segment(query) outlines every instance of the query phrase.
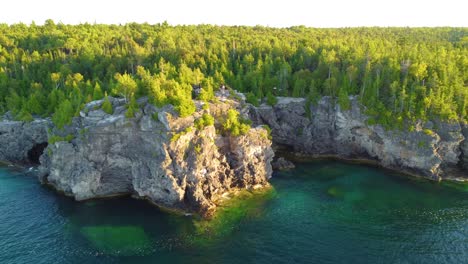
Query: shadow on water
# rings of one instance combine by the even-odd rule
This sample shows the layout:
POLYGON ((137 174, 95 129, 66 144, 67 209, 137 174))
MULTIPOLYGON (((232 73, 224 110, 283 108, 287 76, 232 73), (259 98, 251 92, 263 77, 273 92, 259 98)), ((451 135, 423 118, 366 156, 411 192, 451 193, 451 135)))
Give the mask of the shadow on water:
POLYGON ((62 197, 58 199, 58 213, 68 220, 67 225, 67 231, 71 237, 78 238, 98 255, 125 256, 144 256, 166 248, 171 247, 178 243, 173 236, 173 230, 190 225, 190 218, 166 213, 151 205, 143 201, 136 200, 129 198, 119 198, 99 200, 93 200, 82 202, 76 202, 69 198, 62 197))
POLYGON ((169 254, 175 251, 185 251, 190 254, 203 248, 208 249, 216 243, 220 243, 238 230, 243 221, 261 216, 265 203, 275 195, 275 190, 271 188, 266 191, 257 191, 253 192, 243 191, 235 198, 230 198, 223 202, 215 216, 209 220, 205 220, 195 217, 168 213, 146 202, 129 198, 120 198, 75 202, 73 199, 61 196, 57 197, 57 213, 68 220, 65 228, 70 238, 78 241, 91 252, 97 256, 112 257, 142 257, 157 254, 169 254))

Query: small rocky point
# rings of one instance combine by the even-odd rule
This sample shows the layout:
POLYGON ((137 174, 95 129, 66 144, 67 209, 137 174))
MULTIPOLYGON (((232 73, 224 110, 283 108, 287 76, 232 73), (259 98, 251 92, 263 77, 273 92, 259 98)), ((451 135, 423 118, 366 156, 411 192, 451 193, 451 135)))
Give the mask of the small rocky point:
POLYGON ((274 170, 287 170, 294 169, 295 167, 294 163, 288 160, 283 157, 280 157, 278 158, 272 162, 272 166, 274 170))
POLYGON ((251 128, 245 135, 233 136, 222 131, 222 124, 228 109, 235 108, 239 110, 243 106, 239 102, 227 99, 222 102, 212 103, 195 102, 198 110, 193 114, 184 118, 179 117, 170 104, 159 109, 143 98, 138 101, 140 107, 134 118, 125 118, 126 107, 123 99, 110 98, 113 108, 113 114, 107 114, 101 108, 103 101, 95 101, 87 104, 73 123, 62 130, 53 129, 50 134, 71 139, 50 143, 41 158, 40 180, 60 191, 79 200, 130 194, 134 197, 148 200, 157 205, 190 213, 198 213, 204 216, 209 216, 215 211, 217 202, 228 193, 242 189, 255 189, 268 186, 268 180, 271 176, 272 170, 270 163, 274 155, 268 133, 263 127, 251 128), (215 124, 199 128, 194 125, 195 120, 201 117, 206 112, 215 118, 215 124))

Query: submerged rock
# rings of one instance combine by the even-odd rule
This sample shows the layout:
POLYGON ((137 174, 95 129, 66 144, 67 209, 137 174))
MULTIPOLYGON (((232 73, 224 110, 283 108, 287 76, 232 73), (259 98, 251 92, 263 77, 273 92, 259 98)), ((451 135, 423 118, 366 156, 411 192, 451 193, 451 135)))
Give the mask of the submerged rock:
POLYGON ((460 168, 464 165, 467 169, 468 159, 468 142, 463 140, 468 136, 468 129, 457 123, 429 122, 418 125, 414 131, 389 131, 378 125, 368 125, 367 121, 368 117, 362 113, 357 97, 351 97, 351 110, 344 111, 329 97, 324 97, 315 104, 308 104, 304 98, 284 98, 280 97, 277 104, 273 106, 262 105, 258 107, 251 106, 248 113, 256 125, 267 125, 271 128, 271 132, 274 144, 298 155, 311 157, 330 156, 348 159, 363 159, 376 161, 383 166, 412 174, 424 176, 428 178, 438 180, 446 178, 468 179, 468 173, 460 168))
POLYGON ((272 162, 272 165, 273 169, 278 170, 285 170, 294 169, 295 167, 295 166, 291 161, 287 160, 283 157, 279 157, 279 158, 272 162))
POLYGON ((85 226, 80 229, 80 233, 84 236, 97 251, 106 254, 116 256, 125 256, 146 255, 151 253, 152 243, 150 236, 146 234, 143 228, 139 226, 105 226, 85 226))
POLYGON ((74 137, 69 141, 61 141, 50 144, 41 159, 40 180, 51 185, 58 190, 79 200, 126 194, 145 199, 162 206, 187 212, 196 212, 208 216, 215 210, 217 201, 223 194, 239 189, 252 189, 267 186, 272 170, 270 163, 274 155, 265 129, 261 127, 251 128, 245 135, 232 136, 227 133, 220 133, 220 126, 226 112, 220 110, 239 107, 239 103, 230 100, 212 105, 204 111, 200 102, 197 103, 198 111, 189 117, 181 118, 174 112, 172 106, 157 108, 143 100, 139 100, 140 109, 134 118, 125 118, 124 101, 111 98, 115 114, 108 115, 100 109, 102 101, 89 103, 71 125, 62 131, 53 131, 53 133, 69 133, 74 137), (201 117, 203 113, 211 113, 216 119, 215 127, 212 125, 197 129, 193 124, 196 119, 201 117))

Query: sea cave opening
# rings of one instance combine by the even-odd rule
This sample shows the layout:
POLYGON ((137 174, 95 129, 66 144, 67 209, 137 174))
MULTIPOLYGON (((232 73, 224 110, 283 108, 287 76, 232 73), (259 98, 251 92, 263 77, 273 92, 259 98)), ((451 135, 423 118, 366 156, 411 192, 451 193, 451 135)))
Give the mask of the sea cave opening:
POLYGON ((39 160, 41 155, 43 154, 44 150, 48 145, 47 141, 42 143, 39 143, 34 145, 27 153, 28 161, 34 164, 40 164, 40 162, 39 160))

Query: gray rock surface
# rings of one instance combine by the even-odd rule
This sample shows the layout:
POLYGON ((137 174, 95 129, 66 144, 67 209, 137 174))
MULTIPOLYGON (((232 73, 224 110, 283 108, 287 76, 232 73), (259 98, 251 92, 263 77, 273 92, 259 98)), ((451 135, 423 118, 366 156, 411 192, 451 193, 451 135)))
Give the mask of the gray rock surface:
POLYGON ((199 109, 194 115, 184 118, 178 118, 170 105, 160 109, 149 104, 143 99, 138 101, 141 107, 135 118, 125 118, 122 101, 111 98, 115 113, 110 115, 103 112, 100 108, 102 101, 89 103, 71 125, 61 132, 53 130, 53 133, 72 134, 74 139, 69 142, 63 141, 50 144, 41 159, 40 180, 51 185, 58 190, 79 200, 123 194, 128 194, 148 200, 159 205, 188 212, 197 212, 208 217, 215 209, 217 201, 225 194, 234 190, 256 188, 268 186, 268 180, 272 172, 270 163, 274 154, 265 129, 261 127, 253 128, 245 135, 235 137, 220 134, 214 126, 207 126, 202 129, 195 129, 194 120, 201 116, 203 112, 210 112, 218 120, 222 120, 225 112, 216 110, 225 108, 238 107, 237 103, 229 100, 225 102, 211 105, 209 110, 202 110, 201 103, 197 103, 199 109))
POLYGON ((387 131, 379 125, 368 125, 366 115, 361 112, 362 108, 356 98, 351 98, 351 110, 343 111, 328 96, 309 106, 302 98, 280 98, 274 107, 263 105, 255 107, 230 100, 227 96, 223 96, 219 103, 211 104, 207 110, 203 110, 203 103, 197 102, 197 111, 191 117, 179 118, 171 106, 157 108, 147 103, 145 97, 137 101, 141 108, 132 119, 125 118, 126 109, 122 99, 110 98, 114 112, 111 116, 101 110, 102 100, 89 103, 70 125, 61 130, 54 129, 50 120, 40 119, 27 123, 11 120, 5 117, 0 123, 0 160, 22 163, 35 162, 42 153, 42 148, 47 147, 40 159, 39 177, 41 181, 78 200, 129 194, 169 208, 198 213, 208 216, 215 211, 218 201, 228 193, 241 189, 253 189, 268 186, 268 180, 272 173, 271 161, 274 155, 267 132, 261 125, 268 125, 275 145, 295 154, 309 157, 332 156, 342 158, 374 160, 385 167, 437 180, 446 179, 468 180, 468 126, 456 123, 450 124, 436 121, 417 124, 415 131, 387 131), (221 122, 229 108, 236 108, 254 121, 254 127, 246 135, 234 137, 220 133, 221 122), (206 111, 215 117, 215 125, 196 130, 193 122, 206 111), (52 136, 60 136, 63 140, 46 145, 52 136))
POLYGON ((299 155, 312 157, 325 156, 332 156, 344 158, 373 160, 385 167, 437 180, 444 178, 454 178, 468 180, 468 173, 461 170, 460 162, 467 164, 467 155, 461 155, 468 152, 467 141, 463 140, 468 134, 467 128, 462 129, 461 125, 457 123, 453 124, 439 122, 419 124, 414 131, 387 131, 379 125, 368 125, 366 121, 368 117, 361 112, 361 107, 356 97, 351 97, 351 109, 343 112, 338 105, 334 103, 330 97, 323 97, 316 105, 312 104, 308 110, 306 100, 301 98, 279 98, 277 103, 274 107, 263 105, 256 107, 251 106, 248 113, 256 125, 267 124, 272 130, 273 143, 299 155), (431 134, 423 129, 433 127, 431 134))
POLYGON ((38 163, 39 157, 42 153, 42 151, 46 146, 48 141, 47 132, 48 128, 51 127, 51 122, 46 119, 38 119, 32 122, 28 122, 14 121, 7 118, 0 120, 0 161, 5 161, 24 164, 25 163, 38 163))
POLYGON ((468 125, 463 125, 462 129, 462 133, 463 133, 465 139, 461 145, 461 150, 462 154, 460 158, 460 165, 464 167, 467 171, 468 169, 468 125))
POLYGON ((280 157, 278 158, 272 162, 272 166, 274 170, 289 170, 295 168, 295 164, 288 160, 283 157, 280 157))

